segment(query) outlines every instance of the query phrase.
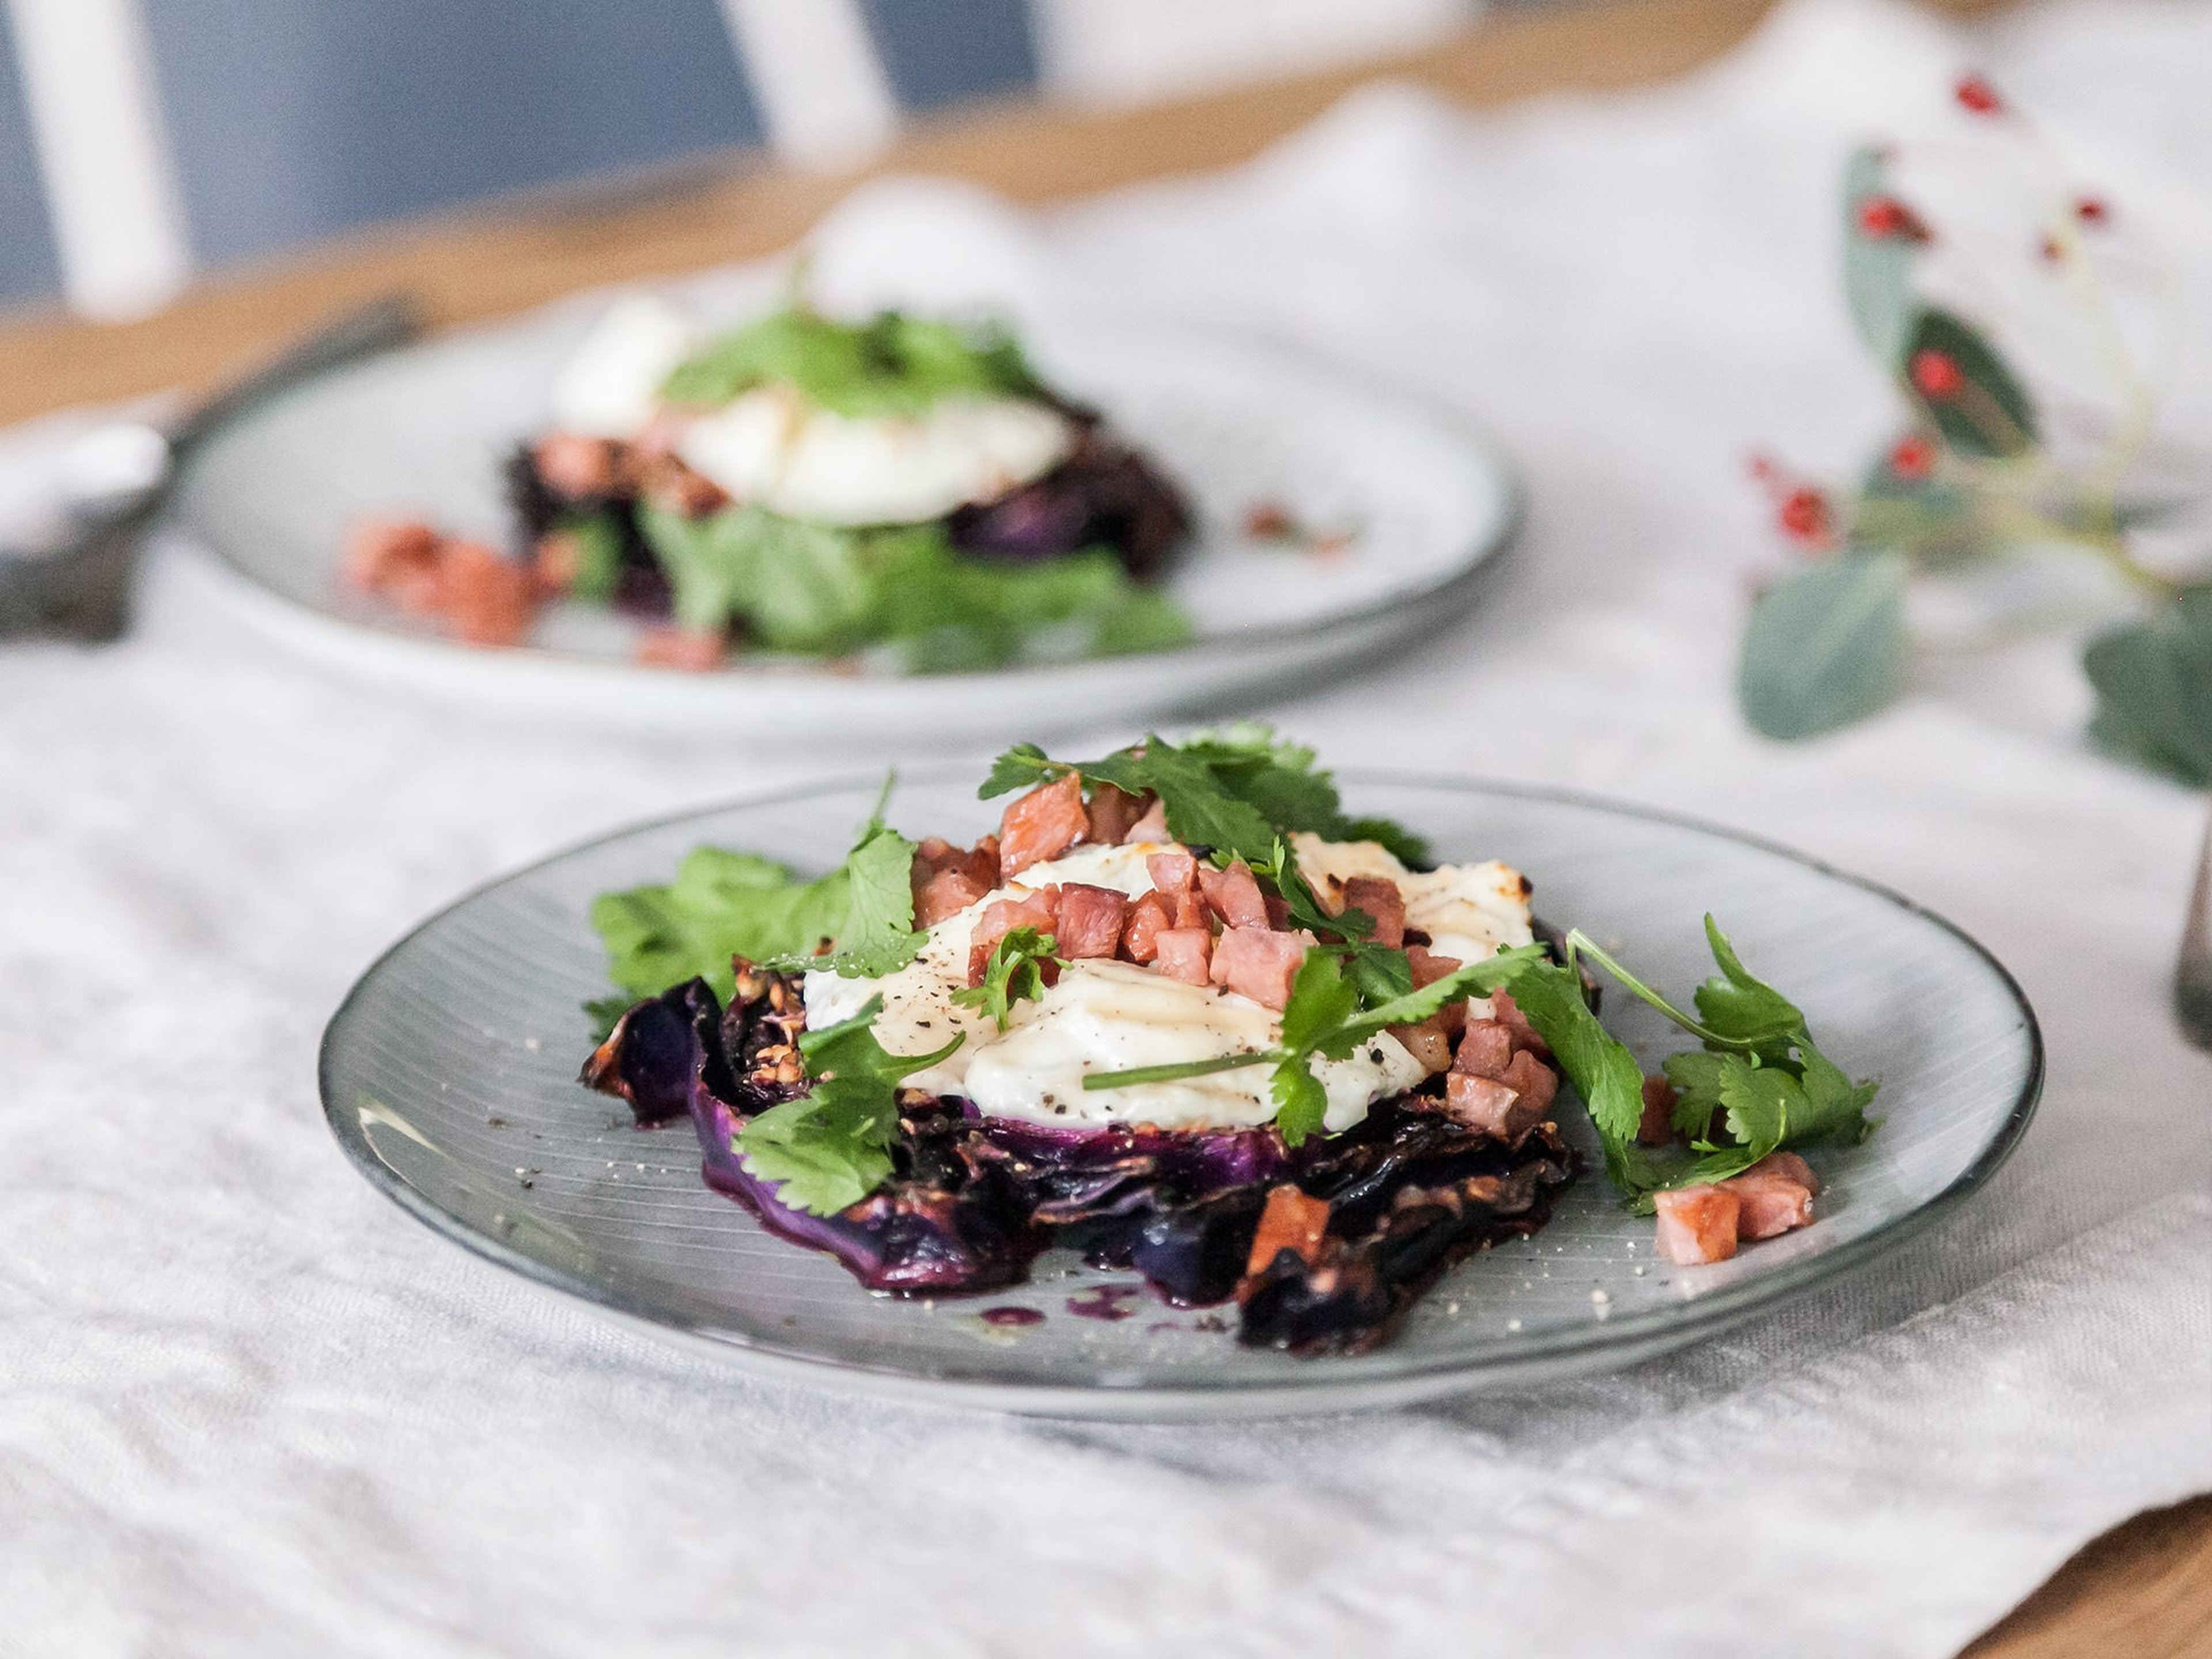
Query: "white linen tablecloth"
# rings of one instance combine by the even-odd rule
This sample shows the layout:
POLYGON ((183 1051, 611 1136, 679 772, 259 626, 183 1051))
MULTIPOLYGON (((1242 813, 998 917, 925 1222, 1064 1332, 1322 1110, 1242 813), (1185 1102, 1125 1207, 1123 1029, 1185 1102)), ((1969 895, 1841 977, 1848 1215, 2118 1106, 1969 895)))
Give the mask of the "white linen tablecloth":
MULTIPOLYGON (((1911 893, 1980 937, 2018 973, 2046 1024, 2051 1064, 2042 1115, 1990 1190, 1931 1236, 1765 1323, 1612 1378, 1358 1418, 1182 1429, 1071 1426, 896 1407, 753 1384, 504 1276, 410 1222, 354 1176, 321 1127, 313 1066, 321 1024, 362 965, 418 916, 501 869, 618 823, 799 775, 803 763, 507 730, 333 685, 225 629, 167 568, 129 644, 0 650, 0 1654, 1628 1653, 1945 1655, 1988 1626, 2100 1529, 2212 1485, 2212 1063, 2184 1046, 2166 1012, 2166 978, 2203 802, 2081 748, 2086 694, 2059 641, 1938 661, 1897 708, 1832 741, 1781 750, 1746 735, 1729 691, 1745 572, 1773 556, 1742 456, 1758 445, 1841 469, 1880 439, 1892 414, 1837 300, 1833 186, 1845 144, 1930 106, 1968 57, 2043 114, 2122 202, 2157 204, 2202 321, 2212 316, 2210 10, 2131 3, 2030 12, 1974 39, 1861 0, 1813 0, 1784 11, 1738 57, 1675 87, 1469 117, 1403 88, 1368 91, 1247 169, 1136 191, 1019 225, 1054 290, 1274 332, 1452 403, 1500 433, 1528 475, 1534 511, 1509 580, 1481 613, 1375 678, 1271 711, 1331 759, 1555 781, 1735 823, 1911 893)), ((2177 421, 2212 428, 2199 354, 2177 421)))

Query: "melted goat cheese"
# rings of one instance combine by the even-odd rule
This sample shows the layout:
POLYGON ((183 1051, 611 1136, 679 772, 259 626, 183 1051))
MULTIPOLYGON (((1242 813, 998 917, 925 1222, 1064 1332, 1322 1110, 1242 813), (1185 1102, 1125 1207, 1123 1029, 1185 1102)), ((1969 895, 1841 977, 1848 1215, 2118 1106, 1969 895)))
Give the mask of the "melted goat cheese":
POLYGON ((1376 842, 1328 842, 1305 831, 1290 837, 1299 867, 1333 908, 1340 901, 1332 890, 1355 876, 1385 877, 1397 884, 1406 902, 1406 927, 1429 934, 1431 951, 1468 963, 1486 959, 1501 950, 1533 942, 1527 881, 1518 871, 1496 860, 1478 865, 1443 866, 1426 872, 1413 872, 1376 842))
MULTIPOLYGON (((965 986, 974 929, 988 904, 1055 884, 1085 883, 1139 896, 1152 887, 1146 859, 1168 846, 1143 843, 1080 848, 1024 871, 1020 878, 934 926, 914 963, 878 981, 809 973, 804 988, 809 1023, 820 1026, 853 1017, 876 994, 884 999, 873 1030, 890 1053, 928 1053, 960 1031, 965 1040, 948 1060, 907 1079, 911 1086, 969 1098, 984 1114, 1064 1127, 1146 1123, 1184 1130, 1260 1126, 1274 1117, 1267 1066, 1257 1065, 1183 1080, 1086 1092, 1081 1082, 1087 1074, 1223 1056, 1273 1047, 1281 1036, 1276 1012, 1231 991, 1185 984, 1125 962, 1073 962, 1039 998, 1014 1004, 1005 1033, 984 1012, 954 1005, 951 994, 965 986)), ((1390 875, 1407 892, 1409 923, 1430 932, 1438 951, 1474 961, 1530 939, 1524 884, 1517 872, 1495 863, 1413 874, 1375 843, 1329 843, 1298 836, 1299 865, 1317 884, 1359 874, 1390 875)), ((1315 1073, 1328 1094, 1327 1129, 1351 1127, 1375 1102, 1415 1085, 1425 1071, 1395 1038, 1384 1032, 1343 1061, 1318 1060, 1315 1073)))
POLYGON ((699 334, 686 316, 666 301, 641 294, 619 301, 600 318, 558 373, 551 390, 551 411, 556 426, 565 431, 616 440, 633 439, 648 422, 657 410, 659 390, 671 374, 695 349, 699 334))
POLYGON ((691 422, 678 445, 684 460, 737 499, 788 517, 837 526, 920 523, 940 519, 961 506, 994 500, 1040 477, 1064 459, 1074 446, 1074 426, 1045 404, 1017 398, 946 396, 911 417, 851 417, 811 405, 788 387, 771 385, 751 391, 691 422))

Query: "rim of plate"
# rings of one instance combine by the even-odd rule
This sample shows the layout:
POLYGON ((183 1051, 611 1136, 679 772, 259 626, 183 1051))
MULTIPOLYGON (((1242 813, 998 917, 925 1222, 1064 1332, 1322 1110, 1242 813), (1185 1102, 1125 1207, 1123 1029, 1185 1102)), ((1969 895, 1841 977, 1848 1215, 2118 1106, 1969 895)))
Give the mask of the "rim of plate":
MULTIPOLYGON (((1440 400, 1315 354, 1241 330, 1102 313, 1092 321, 1196 335, 1268 356, 1366 394, 1387 398, 1449 433, 1493 483, 1498 497, 1494 517, 1455 551, 1449 572, 1416 588, 1308 621, 1238 625, 1200 634, 1178 644, 1071 661, 1018 664, 994 670, 940 674, 883 674, 858 677, 862 684, 996 685, 1048 678, 1109 662, 1170 662, 1220 650, 1252 649, 1304 640, 1322 640, 1469 598, 1525 527, 1526 486, 1503 447, 1481 424, 1440 400)), ((527 662, 557 672, 659 684, 672 671, 532 644, 487 651, 442 635, 411 631, 341 614, 264 583, 217 538, 191 521, 170 518, 164 522, 252 596, 261 620, 321 635, 349 648, 374 645, 442 665, 527 662)), ((771 677, 804 678, 836 685, 854 680, 821 664, 795 658, 770 663, 738 661, 678 683, 711 686, 771 677)), ((375 360, 380 363, 437 344, 433 339, 375 360)))
MULTIPOLYGON (((1279 1380, 1050 1382, 994 1379, 984 1372, 941 1376, 859 1361, 826 1359, 691 1319, 633 1306, 602 1283, 549 1266, 460 1220, 411 1186, 377 1157, 351 1116, 335 1103, 332 1073, 343 1030, 366 993, 422 936, 488 894, 581 854, 640 834, 742 808, 790 803, 843 789, 878 787, 880 779, 856 772, 738 796, 640 820, 574 843, 474 886, 420 921, 380 954, 349 989, 327 1023, 318 1052, 318 1091, 327 1127, 359 1173, 408 1214, 472 1254, 658 1334, 708 1348, 735 1366, 775 1380, 945 1405, 1067 1417, 1135 1416, 1159 1407, 1208 1407, 1248 1401, 1272 1414, 1327 1412, 1450 1392, 1454 1380, 1523 1375, 1597 1351, 1617 1348, 1638 1357, 1711 1335, 1763 1308, 1788 1302, 1915 1237, 1989 1181, 2014 1152, 2039 1105, 2047 1053, 2039 1019, 2017 979, 1986 946, 1948 918, 1891 888, 1777 842, 1695 817, 1567 788, 1408 771, 1343 769, 1334 774, 1342 783, 1447 789, 1557 803, 1682 829, 1768 854, 1865 891, 1953 937, 1995 977, 2020 1015, 2027 1050, 2022 1081, 2012 1106, 1973 1159, 1941 1190, 1850 1240, 1686 1302, 1620 1316, 1591 1326, 1492 1339, 1480 1355, 1397 1355, 1388 1345, 1346 1372, 1334 1356, 1309 1359, 1279 1380)), ((973 768, 943 762, 912 770, 915 782, 936 782, 969 775, 973 768)))

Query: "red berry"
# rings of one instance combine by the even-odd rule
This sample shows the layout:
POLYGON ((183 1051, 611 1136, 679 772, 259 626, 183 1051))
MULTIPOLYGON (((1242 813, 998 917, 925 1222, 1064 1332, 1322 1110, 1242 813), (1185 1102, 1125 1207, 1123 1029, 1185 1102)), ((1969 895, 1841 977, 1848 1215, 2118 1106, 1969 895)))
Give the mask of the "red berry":
POLYGON ((2085 196, 2075 201, 2074 210, 2076 219, 2084 225, 2102 226, 2109 222, 2110 210, 2107 204, 2097 197, 2085 196))
POLYGON ((1899 239, 1917 242, 1930 240, 1925 224, 1905 205, 1893 197, 1877 196, 1865 198, 1858 207, 1857 223, 1863 234, 1875 240, 1899 239))
POLYGON ((1917 480, 1926 477, 1933 469, 1936 459, 1935 447, 1924 437, 1911 435, 1900 440, 1893 447, 1888 458, 1889 468, 1898 477, 1907 480, 1917 480))
POLYGON ((1954 398, 1965 386, 1965 377, 1954 358, 1930 349, 1916 353, 1910 362, 1909 374, 1911 383, 1922 394, 1932 400, 1942 401, 1954 398))
POLYGON ((1999 112, 2003 107, 2002 101, 1990 83, 1978 75, 1969 75, 1960 78, 1954 88, 1954 96, 1959 104, 1968 112, 1979 115, 1990 115, 1999 112))
POLYGON ((1829 538, 1832 513, 1824 493, 1810 487, 1800 487, 1791 491, 1780 503, 1778 515, 1781 529, 1794 540, 1810 545, 1824 544, 1829 538))

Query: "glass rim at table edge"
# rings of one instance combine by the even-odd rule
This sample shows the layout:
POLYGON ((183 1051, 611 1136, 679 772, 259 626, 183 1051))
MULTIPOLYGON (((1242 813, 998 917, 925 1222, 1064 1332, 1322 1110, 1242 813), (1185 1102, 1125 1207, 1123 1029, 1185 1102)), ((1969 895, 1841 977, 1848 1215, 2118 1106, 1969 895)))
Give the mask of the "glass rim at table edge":
MULTIPOLYGON (((2018 1013, 2027 1044, 2027 1064, 2013 1106, 1972 1161, 1939 1191, 1861 1234, 1818 1253, 1683 1302, 1559 1331, 1494 1338, 1480 1354, 1397 1354, 1389 1344, 1369 1354, 1308 1358, 1279 1377, 1206 1378, 1177 1373, 1171 1380, 1043 1382, 972 1374, 937 1374, 799 1352, 690 1318, 629 1304, 609 1286, 540 1261, 454 1217, 387 1166, 333 1098, 334 1048, 357 1002, 392 962, 441 923, 493 892, 573 858, 638 836, 735 811, 793 804, 815 796, 881 788, 880 776, 848 773, 671 811, 582 840, 472 887, 410 928, 360 975, 330 1018, 318 1051, 318 1089, 326 1122, 351 1163, 386 1196, 436 1234, 544 1287, 572 1296, 656 1333, 709 1346, 733 1363, 790 1380, 993 1409, 1021 1401, 1221 1401, 1396 1385, 1528 1368, 1599 1350, 1656 1341, 1671 1348, 1717 1331, 1764 1306, 1786 1302, 1917 1236, 1991 1179, 2019 1145, 2040 1100, 2047 1056, 2039 1023, 2021 985, 1991 951, 1953 921, 1899 892, 1777 842, 1685 814, 1551 786, 1422 773, 1346 769, 1334 774, 1343 784, 1450 790, 1566 805, 1709 836, 1777 857, 1870 894, 1951 936, 1993 973, 2018 1013)), ((900 780, 931 785, 975 774, 957 763, 935 763, 900 780)))
MULTIPOLYGON (((1020 683, 1118 662, 1170 663, 1218 649, 1242 651, 1339 635, 1411 615, 1431 605, 1455 605, 1473 596, 1526 527, 1527 494, 1520 476, 1495 438, 1464 414, 1435 399, 1328 361, 1231 330, 1210 331, 1248 346, 1262 347, 1392 400, 1453 431, 1476 455, 1498 495, 1496 511, 1455 553, 1447 574, 1422 586, 1314 620, 1237 626, 1148 650, 950 674, 890 673, 860 677, 863 683, 881 685, 1020 683)), ((211 556, 222 571, 276 602, 297 621, 441 662, 475 659, 501 661, 511 649, 532 662, 633 682, 640 675, 665 676, 670 671, 578 652, 526 645, 487 652, 457 639, 398 629, 375 620, 349 616, 278 589, 259 577, 218 538, 189 520, 164 519, 167 526, 211 556)), ((833 672, 824 662, 792 659, 767 663, 734 662, 701 677, 709 684, 775 675, 847 684, 854 677, 833 672)))

